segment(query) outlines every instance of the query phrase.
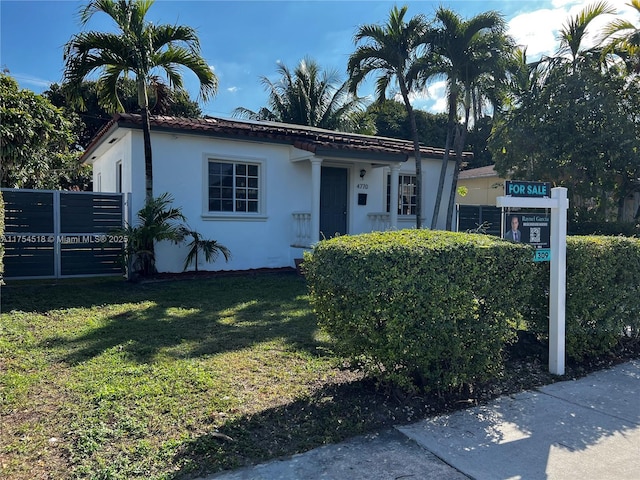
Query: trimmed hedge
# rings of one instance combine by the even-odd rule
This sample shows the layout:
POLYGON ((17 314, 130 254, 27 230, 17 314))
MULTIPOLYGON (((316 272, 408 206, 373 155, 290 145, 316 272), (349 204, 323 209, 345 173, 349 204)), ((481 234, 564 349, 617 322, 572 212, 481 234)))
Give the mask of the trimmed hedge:
POLYGON ((416 229, 339 237, 318 243, 313 252, 306 254, 303 267, 309 286, 311 299, 321 327, 335 339, 337 352, 349 358, 353 364, 378 377, 404 387, 441 391, 492 377, 503 367, 502 352, 504 347, 516 339, 515 325, 522 322, 522 307, 528 303, 536 272, 532 265, 532 253, 529 247, 482 235, 416 229))
MULTIPOLYGON (((5 214, 4 203, 2 193, 0 190, 0 237, 2 237, 4 233, 4 224, 5 214)), ((0 242, 0 285, 2 284, 2 280, 4 269, 3 260, 4 250, 4 246, 3 242, 0 242)))
POLYGON ((630 237, 640 235, 640 222, 570 222, 568 226, 568 231, 569 235, 622 235, 630 237))
MULTIPOLYGON (((566 309, 566 354, 569 359, 580 361, 612 352, 624 336, 640 338, 640 239, 620 237, 588 236, 582 237, 576 236, 567 238, 567 286, 566 309)), ((544 338, 548 338, 548 289, 549 263, 538 265, 539 281, 532 299, 530 330, 544 338)))

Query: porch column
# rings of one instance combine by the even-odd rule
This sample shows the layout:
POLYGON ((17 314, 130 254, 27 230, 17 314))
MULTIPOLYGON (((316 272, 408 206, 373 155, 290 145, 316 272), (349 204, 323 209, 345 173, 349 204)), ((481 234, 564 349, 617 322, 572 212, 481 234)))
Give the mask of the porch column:
POLYGON ((321 179, 321 169, 322 159, 313 157, 315 158, 310 160, 312 169, 312 186, 311 190, 312 196, 311 209, 310 236, 312 245, 319 240, 320 224, 320 201, 321 179))
POLYGON ((390 166, 390 228, 393 230, 397 230, 398 224, 398 210, 399 190, 398 192, 399 184, 399 176, 400 164, 394 164, 390 166))

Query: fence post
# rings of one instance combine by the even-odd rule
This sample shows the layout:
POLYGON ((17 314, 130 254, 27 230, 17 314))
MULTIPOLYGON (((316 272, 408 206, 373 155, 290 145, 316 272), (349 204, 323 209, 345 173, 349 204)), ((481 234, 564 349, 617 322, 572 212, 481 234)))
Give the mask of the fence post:
POLYGON ((53 210, 54 242, 53 246, 54 250, 54 274, 55 278, 61 278, 62 273, 61 262, 61 215, 60 211, 61 205, 60 197, 61 191, 53 191, 53 210))

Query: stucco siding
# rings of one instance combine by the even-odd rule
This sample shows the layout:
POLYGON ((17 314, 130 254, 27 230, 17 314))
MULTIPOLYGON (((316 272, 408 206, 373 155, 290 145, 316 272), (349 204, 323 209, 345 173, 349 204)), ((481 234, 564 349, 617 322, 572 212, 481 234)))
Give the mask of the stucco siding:
MULTIPOLYGON (((215 263, 206 263, 203 258, 199 259, 198 268, 204 270, 242 270, 264 268, 294 267, 294 259, 302 255, 302 249, 296 247, 296 223, 293 216, 294 212, 311 213, 313 198, 313 180, 311 158, 321 159, 323 167, 344 168, 347 173, 347 234, 370 232, 373 226, 371 214, 386 213, 387 177, 391 169, 361 154, 356 158, 324 158, 289 144, 258 140, 232 139, 186 132, 153 131, 152 136, 153 169, 153 191, 155 197, 167 192, 173 197, 173 206, 181 208, 190 228, 197 231, 205 238, 215 240, 230 249, 232 257, 227 264, 221 256, 215 263), (221 163, 239 163, 257 165, 259 173, 259 207, 256 213, 209 212, 209 160, 221 163), (359 204, 358 196, 366 193, 366 204, 359 204)), ((122 162, 122 192, 131 193, 132 224, 136 223, 136 213, 143 207, 145 199, 145 177, 143 136, 141 130, 123 127, 107 136, 94 161, 94 179, 100 175, 102 191, 116 191, 116 162, 122 162), (111 138, 119 138, 112 145, 111 138)), ((425 159, 423 163, 423 226, 430 226, 441 164, 441 160, 425 159)), ((156 246, 156 266, 159 272, 175 272, 182 271, 187 252, 187 246, 163 242, 156 246)), ((452 161, 447 174, 438 227, 444 228, 452 172, 452 161)), ((398 216, 398 228, 415 228, 415 216, 398 216)), ((413 158, 400 164, 400 175, 416 174, 413 158)))

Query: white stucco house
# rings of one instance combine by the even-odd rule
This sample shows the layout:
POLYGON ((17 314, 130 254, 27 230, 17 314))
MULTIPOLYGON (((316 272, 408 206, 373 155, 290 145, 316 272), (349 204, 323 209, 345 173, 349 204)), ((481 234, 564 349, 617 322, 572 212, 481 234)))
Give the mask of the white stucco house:
MULTIPOLYGON (((402 140, 338 132, 297 125, 218 118, 190 119, 156 116, 151 119, 151 140, 153 156, 153 190, 155 197, 167 191, 172 195, 175 207, 181 207, 190 227, 207 238, 215 240, 231 249, 232 257, 228 264, 221 258, 214 264, 199 264, 200 270, 239 270, 288 267, 318 240, 338 234, 355 234, 379 230, 415 227, 415 167, 412 142, 402 140)), ((93 166, 94 191, 127 193, 132 217, 144 205, 145 193, 144 149, 140 115, 118 114, 96 135, 82 159, 93 166)), ((430 224, 443 154, 443 149, 422 146, 424 226, 430 224)), ((160 272, 181 272, 187 248, 168 244, 156 246, 156 266, 160 272)), ((455 158, 452 153, 443 197, 448 199, 455 158)), ((445 226, 446 202, 438 221, 440 228, 445 226)))

